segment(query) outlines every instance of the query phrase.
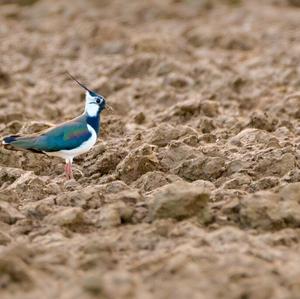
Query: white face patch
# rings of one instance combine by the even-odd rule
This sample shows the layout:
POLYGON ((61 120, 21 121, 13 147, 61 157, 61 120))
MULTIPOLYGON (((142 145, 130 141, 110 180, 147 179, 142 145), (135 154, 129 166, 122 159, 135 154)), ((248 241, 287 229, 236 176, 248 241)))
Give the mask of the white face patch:
POLYGON ((97 115, 99 110, 99 108, 98 104, 95 103, 95 99, 88 93, 90 92, 86 92, 86 98, 85 111, 89 116, 93 117, 97 115))

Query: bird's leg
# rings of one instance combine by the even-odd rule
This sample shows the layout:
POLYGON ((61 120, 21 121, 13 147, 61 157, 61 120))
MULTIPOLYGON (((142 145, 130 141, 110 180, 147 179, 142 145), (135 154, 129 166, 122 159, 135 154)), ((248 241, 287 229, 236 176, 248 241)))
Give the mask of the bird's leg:
POLYGON ((73 178, 72 167, 72 160, 68 159, 66 159, 65 169, 66 179, 69 180, 73 178))
POLYGON ((69 178, 68 163, 69 163, 67 160, 66 163, 64 167, 64 169, 67 181, 69 178))
POLYGON ((73 176, 72 165, 73 159, 71 158, 72 159, 68 158, 70 159, 66 159, 65 169, 66 179, 69 180, 74 178, 73 176))
POLYGON ((72 161, 69 161, 69 179, 73 179, 74 178, 72 168, 72 161))

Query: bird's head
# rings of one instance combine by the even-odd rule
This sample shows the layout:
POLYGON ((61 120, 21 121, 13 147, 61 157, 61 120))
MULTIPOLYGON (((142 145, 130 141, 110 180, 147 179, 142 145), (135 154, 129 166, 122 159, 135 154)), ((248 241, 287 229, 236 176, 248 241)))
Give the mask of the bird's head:
POLYGON ((100 112, 106 108, 106 102, 104 97, 87 88, 85 85, 80 82, 69 73, 68 74, 69 76, 80 85, 80 86, 86 90, 86 97, 85 111, 89 116, 94 117, 92 116, 97 116, 100 112))
POLYGON ((90 116, 95 116, 99 114, 100 112, 106 108, 106 102, 104 97, 92 91, 87 90, 86 93, 86 99, 85 112, 90 116))

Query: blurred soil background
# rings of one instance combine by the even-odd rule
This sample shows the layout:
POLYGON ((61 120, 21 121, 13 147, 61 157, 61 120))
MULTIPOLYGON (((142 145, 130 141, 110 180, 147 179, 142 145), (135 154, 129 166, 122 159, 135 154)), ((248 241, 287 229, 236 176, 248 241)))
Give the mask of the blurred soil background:
POLYGON ((36 132, 81 114, 84 104, 84 92, 65 74, 67 70, 90 87, 104 95, 114 110, 102 113, 101 136, 92 151, 76 160, 75 180, 66 182, 63 173, 64 161, 30 153, 9 151, 0 147, 0 299, 7 299, 94 299, 169 299, 296 299, 300 298, 300 180, 299 161, 300 121, 300 0, 129 0, 39 0, 0 0, 0 135, 36 132))

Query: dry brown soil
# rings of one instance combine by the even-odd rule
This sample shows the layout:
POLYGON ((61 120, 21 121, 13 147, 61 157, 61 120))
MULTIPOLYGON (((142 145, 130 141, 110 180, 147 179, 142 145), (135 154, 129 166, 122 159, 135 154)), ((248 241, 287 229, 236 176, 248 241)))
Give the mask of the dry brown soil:
POLYGON ((37 154, 0 149, 0 299, 7 299, 91 299, 155 298, 160 299, 263 299, 300 298, 300 179, 299 162, 300 121, 300 1, 294 0, 84 0, 0 0, 0 135, 36 132, 80 114, 84 104, 84 92, 64 72, 68 70, 91 88, 103 94, 114 110, 102 113, 101 135, 95 147, 87 154, 76 159, 75 180, 66 182, 63 173, 64 161, 37 154))

